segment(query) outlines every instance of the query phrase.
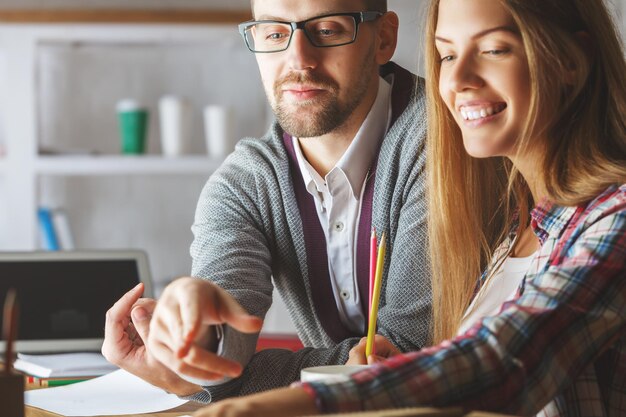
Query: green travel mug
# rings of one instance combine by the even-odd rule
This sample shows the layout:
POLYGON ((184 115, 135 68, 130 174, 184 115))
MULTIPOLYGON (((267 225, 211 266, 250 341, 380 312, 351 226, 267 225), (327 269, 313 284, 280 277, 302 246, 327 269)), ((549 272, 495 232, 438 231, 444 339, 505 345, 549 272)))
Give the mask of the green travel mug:
POLYGON ((117 106, 118 119, 121 139, 121 149, 123 154, 143 154, 145 150, 147 132, 148 118, 148 110, 144 107, 140 106, 135 100, 121 100, 117 106))

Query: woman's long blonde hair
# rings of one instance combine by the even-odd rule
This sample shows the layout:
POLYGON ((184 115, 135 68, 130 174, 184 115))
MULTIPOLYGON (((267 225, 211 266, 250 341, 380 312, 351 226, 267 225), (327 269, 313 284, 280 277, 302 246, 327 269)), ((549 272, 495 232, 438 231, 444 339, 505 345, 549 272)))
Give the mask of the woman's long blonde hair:
MULTIPOLYGON (((522 36, 530 75, 531 101, 528 118, 517 142, 519 151, 538 150, 543 159, 540 177, 551 201, 557 204, 571 206, 588 202, 609 186, 623 184, 626 179, 626 63, 617 32, 602 0, 499 0, 511 13, 522 36)), ((429 230, 433 277, 433 341, 438 342, 454 336, 476 289, 477 279, 488 265, 497 247, 511 230, 513 212, 519 209, 521 225, 528 225, 529 210, 534 203, 527 184, 506 158, 474 159, 465 152, 460 131, 438 92, 439 56, 435 46, 435 37, 439 0, 432 0, 428 14, 426 48, 426 68, 428 111, 429 230)))

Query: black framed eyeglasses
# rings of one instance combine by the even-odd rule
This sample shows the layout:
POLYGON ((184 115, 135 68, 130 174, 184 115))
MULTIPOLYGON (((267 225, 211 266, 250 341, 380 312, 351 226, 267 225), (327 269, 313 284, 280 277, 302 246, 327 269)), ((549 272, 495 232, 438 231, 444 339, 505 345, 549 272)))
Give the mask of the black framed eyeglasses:
POLYGON ((358 34, 358 28, 361 23, 375 20, 384 14, 373 10, 364 12, 341 13, 318 16, 298 22, 291 22, 270 20, 250 21, 239 24, 239 30, 249 50, 255 53, 268 53, 284 51, 289 47, 291 40, 296 29, 302 29, 310 43, 317 47, 335 47, 349 44, 354 42, 358 34))

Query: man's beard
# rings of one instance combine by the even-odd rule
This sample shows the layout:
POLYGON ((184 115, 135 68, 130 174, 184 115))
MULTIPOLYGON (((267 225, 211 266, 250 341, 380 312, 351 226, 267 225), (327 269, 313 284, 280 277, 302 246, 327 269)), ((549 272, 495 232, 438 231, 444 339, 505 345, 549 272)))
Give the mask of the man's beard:
POLYGON ((360 68, 367 68, 362 74, 354 74, 356 82, 346 87, 349 93, 347 102, 343 103, 338 99, 339 85, 331 78, 313 72, 291 73, 276 81, 273 92, 274 96, 273 110, 282 129, 295 137, 302 138, 322 136, 339 128, 345 123, 365 97, 372 77, 372 72, 367 70, 370 66, 369 61, 373 59, 373 47, 360 68), (324 91, 319 97, 301 101, 297 104, 285 104, 282 89, 283 84, 304 84, 318 88, 324 91))

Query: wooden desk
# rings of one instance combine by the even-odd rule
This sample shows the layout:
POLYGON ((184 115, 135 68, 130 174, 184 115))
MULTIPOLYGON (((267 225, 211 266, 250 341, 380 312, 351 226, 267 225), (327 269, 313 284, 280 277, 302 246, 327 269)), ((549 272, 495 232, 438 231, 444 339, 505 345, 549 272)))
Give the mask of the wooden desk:
POLYGON ((416 408, 410 408, 390 410, 384 410, 369 412, 352 413, 342 414, 334 414, 326 415, 326 417, 515 417, 513 416, 476 411, 464 414, 462 408, 441 408, 420 407, 416 408))
MULTIPOLYGON (((463 414, 461 410, 453 408, 443 409, 428 408, 415 408, 399 410, 392 410, 371 412, 351 413, 345 414, 327 415, 327 417, 514 417, 499 414, 480 412, 474 412, 467 414, 463 414)), ((176 417, 186 414, 190 414, 201 406, 198 406, 189 403, 175 409, 166 412, 135 415, 131 415, 127 417, 176 417)), ((30 407, 26 407, 26 412, 25 417, 63 417, 57 414, 30 407)), ((101 417, 120 417, 118 416, 98 416, 101 417)), ((261 417, 273 417, 271 416, 258 416, 261 417)))
MULTIPOLYGON (((188 403, 174 409, 163 412, 132 415, 124 416, 127 417, 177 417, 181 415, 190 414, 197 410, 202 405, 197 405, 193 403, 188 403)), ((29 406, 26 406, 25 411, 25 417, 63 417, 61 415, 29 406)), ((101 417, 106 417, 104 416, 98 416, 101 417)))

